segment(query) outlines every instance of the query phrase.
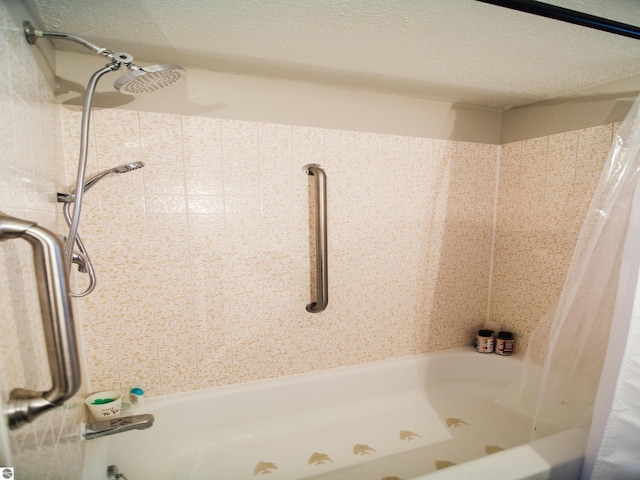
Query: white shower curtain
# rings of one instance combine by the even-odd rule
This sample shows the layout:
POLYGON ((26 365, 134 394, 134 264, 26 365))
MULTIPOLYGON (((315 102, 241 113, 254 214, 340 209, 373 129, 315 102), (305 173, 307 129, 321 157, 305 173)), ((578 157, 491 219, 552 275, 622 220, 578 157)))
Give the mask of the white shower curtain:
POLYGON ((616 307, 610 333, 606 358, 595 403, 593 416, 581 480, 632 480, 640 479, 640 285, 638 281, 640 266, 640 188, 636 188, 630 218, 630 222, 622 262, 616 307))
POLYGON ((640 478, 637 469, 627 477, 607 469, 620 467, 632 469, 631 461, 622 460, 628 447, 630 457, 640 451, 640 342, 632 337, 640 327, 630 322, 640 314, 640 307, 631 315, 640 262, 640 194, 636 188, 640 175, 640 96, 615 134, 613 145, 580 235, 558 304, 549 314, 541 319, 528 345, 522 379, 499 398, 498 402, 533 417, 533 438, 541 437, 577 426, 588 426, 594 418, 588 459, 585 465, 583 479, 613 479, 640 478), (606 359, 605 374, 601 376, 606 359), (594 413, 597 391, 598 403, 594 413))

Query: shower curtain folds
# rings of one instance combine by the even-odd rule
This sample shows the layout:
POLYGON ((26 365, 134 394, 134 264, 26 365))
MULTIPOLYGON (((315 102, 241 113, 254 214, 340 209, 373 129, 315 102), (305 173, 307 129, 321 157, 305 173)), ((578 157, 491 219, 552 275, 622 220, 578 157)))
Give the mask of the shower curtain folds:
POLYGON ((307 174, 315 177, 316 208, 315 225, 315 248, 316 302, 311 303, 306 306, 306 310, 311 313, 319 313, 325 310, 328 304, 328 272, 327 249, 327 208, 326 175, 324 170, 320 165, 314 164, 308 164, 303 167, 303 171, 307 174))

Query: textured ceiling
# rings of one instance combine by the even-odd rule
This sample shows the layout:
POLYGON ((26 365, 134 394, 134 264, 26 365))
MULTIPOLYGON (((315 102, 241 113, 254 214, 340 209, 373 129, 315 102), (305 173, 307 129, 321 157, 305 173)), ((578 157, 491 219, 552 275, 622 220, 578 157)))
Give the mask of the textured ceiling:
MULTIPOLYGON (((24 0, 41 20, 37 28, 71 32, 113 50, 130 52, 137 59, 152 63, 179 63, 185 67, 310 82, 363 90, 434 99, 498 109, 527 104, 640 73, 640 41, 469 0, 111 0, 24 0)), ((640 0, 557 0, 550 3, 640 26, 640 0)), ((71 42, 56 41, 56 48, 77 49, 71 42)))

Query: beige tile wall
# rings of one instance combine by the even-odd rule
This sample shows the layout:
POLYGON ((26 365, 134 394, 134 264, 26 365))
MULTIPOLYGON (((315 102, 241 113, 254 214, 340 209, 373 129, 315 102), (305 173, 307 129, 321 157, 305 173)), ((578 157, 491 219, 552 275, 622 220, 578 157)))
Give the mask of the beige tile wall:
MULTIPOLYGON (((65 185, 59 108, 32 56, 20 26, 10 16, 3 1, 0 5, 0 75, 3 79, 0 95, 0 211, 15 217, 34 221, 51 230, 62 232, 60 210, 55 201, 55 192, 65 185)), ((50 387, 49 371, 45 351, 31 249, 26 241, 17 239, 0 242, 0 386, 3 401, 7 399, 11 390, 18 387, 47 391, 50 387)), ((39 418, 33 423, 9 434, 9 441, 12 459, 7 466, 14 466, 16 478, 62 480, 79 478, 82 466, 82 446, 79 435, 79 423, 82 418, 82 408, 73 400, 60 408, 39 418)))
MULTIPOLYGON (((96 110, 91 141, 90 174, 128 161, 145 160, 145 169, 106 179, 86 194, 81 233, 95 263, 99 282, 95 293, 79 302, 91 389, 144 387, 150 395, 167 394, 467 345, 486 315, 496 170, 497 146, 345 131, 118 110, 96 110), (308 162, 324 165, 328 178, 330 305, 323 314, 307 314, 304 306, 310 302, 309 177, 301 171, 308 162)), ((80 111, 63 107, 65 149, 70 166, 75 165, 80 111)))
POLYGON ((491 296, 491 317, 516 333, 518 349, 522 352, 531 332, 540 318, 554 307, 562 289, 564 280, 578 236, 611 146, 613 124, 596 127, 506 144, 501 148, 500 177, 497 205, 496 241, 491 296))
MULTIPOLYGON (((147 161, 145 169, 105 180, 86 197, 83 233, 100 275, 97 292, 79 303, 93 389, 142 387, 154 396, 467 345, 488 314, 488 293, 492 268, 490 317, 516 333, 520 352, 537 321, 553 304, 559 295, 575 241, 611 143, 612 125, 581 130, 504 145, 501 149, 499 190, 495 202, 498 146, 333 130, 118 110, 95 111, 90 174, 134 159, 147 161), (312 315, 303 310, 310 299, 309 178, 301 172, 306 163, 321 163, 327 171, 329 188, 330 306, 324 314, 312 315), (494 262, 491 266, 494 205, 496 218, 494 262)), ((79 110, 63 108, 65 148, 70 166, 76 163, 79 110)))

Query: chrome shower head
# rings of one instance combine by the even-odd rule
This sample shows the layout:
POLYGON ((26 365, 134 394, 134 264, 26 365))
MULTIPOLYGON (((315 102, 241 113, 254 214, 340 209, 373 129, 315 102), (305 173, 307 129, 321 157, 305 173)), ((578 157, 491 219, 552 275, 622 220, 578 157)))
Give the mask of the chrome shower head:
POLYGON ((152 92, 159 89, 176 83, 186 75, 186 71, 181 66, 173 64, 164 64, 145 67, 140 68, 132 64, 128 66, 126 73, 120 77, 114 82, 114 86, 120 93, 132 95, 152 92))
POLYGON ((123 66, 127 68, 127 72, 115 81, 114 86, 120 93, 132 95, 151 92, 175 83, 185 76, 186 72, 183 67, 173 64, 164 64, 142 67, 135 65, 133 56, 125 52, 115 52, 95 44, 81 37, 66 32, 44 31, 34 28, 30 22, 24 21, 23 26, 24 34, 29 44, 34 45, 39 38, 50 38, 60 40, 69 40, 80 44, 98 54, 109 58, 113 63, 113 71, 123 66))
MULTIPOLYGON (((141 168, 145 166, 144 162, 139 161, 121 165, 101 172, 95 175, 85 182, 83 188, 85 192, 91 188, 99 181, 103 178, 110 175, 115 174, 120 174, 124 173, 141 168)), ((76 194, 75 189, 71 194, 76 194)))

